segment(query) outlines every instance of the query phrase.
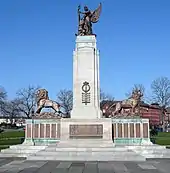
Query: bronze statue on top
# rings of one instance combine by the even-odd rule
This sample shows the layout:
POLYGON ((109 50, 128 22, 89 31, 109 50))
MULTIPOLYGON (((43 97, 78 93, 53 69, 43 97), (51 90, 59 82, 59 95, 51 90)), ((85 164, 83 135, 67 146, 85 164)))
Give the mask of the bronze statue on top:
POLYGON ((81 12, 80 9, 80 4, 78 7, 78 20, 79 24, 78 29, 78 34, 76 34, 82 36, 89 35, 93 35, 92 27, 92 23, 97 23, 99 19, 102 7, 101 3, 100 3, 98 8, 94 11, 90 11, 87 6, 84 6, 84 12, 81 12), (83 16, 81 19, 81 14, 83 14, 83 16))

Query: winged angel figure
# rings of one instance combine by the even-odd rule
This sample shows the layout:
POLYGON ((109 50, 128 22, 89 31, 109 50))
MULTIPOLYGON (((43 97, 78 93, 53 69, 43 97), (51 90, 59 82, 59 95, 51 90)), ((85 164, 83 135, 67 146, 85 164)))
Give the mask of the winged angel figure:
POLYGON ((78 35, 82 36, 87 35, 93 35, 92 28, 92 23, 97 23, 99 19, 101 12, 102 6, 101 2, 98 7, 95 11, 90 11, 87 6, 84 6, 84 12, 81 12, 80 9, 80 4, 78 7, 78 18, 79 24, 78 31, 78 35), (83 14, 83 16, 81 19, 81 14, 83 14))

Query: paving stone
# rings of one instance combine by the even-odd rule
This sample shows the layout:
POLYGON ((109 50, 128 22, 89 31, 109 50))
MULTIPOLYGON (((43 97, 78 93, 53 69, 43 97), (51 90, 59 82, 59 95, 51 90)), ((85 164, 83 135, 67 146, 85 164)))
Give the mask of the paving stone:
POLYGON ((91 162, 93 163, 89 162, 87 162, 86 161, 85 166, 83 173, 97 173, 98 171, 98 167, 97 162, 91 162))
POLYGON ((61 168, 55 168, 55 170, 54 168, 52 172, 49 173, 68 173, 69 169, 61 168))
POLYGON ((123 162, 115 162, 111 163, 114 170, 114 172, 119 173, 126 173, 124 172, 128 173, 129 172, 127 168, 124 164, 123 162))
POLYGON ((11 159, 1 159, 0 163, 0 167, 9 163, 13 160, 11 159))
POLYGON ((41 167, 48 162, 46 161, 35 161, 37 162, 33 161, 26 161, 23 163, 26 168, 32 167, 36 167, 40 168, 41 167))
POLYGON ((24 168, 19 168, 18 166, 18 168, 7 170, 2 173, 20 173, 23 169, 24 168))
POLYGON ((24 169, 24 168, 18 165, 17 167, 9 168, 2 173, 18 173, 24 169))
POLYGON ((137 165, 143 169, 158 169, 151 164, 145 163, 141 164, 143 163, 137 165))
POLYGON ((113 173, 114 171, 114 169, 111 163, 107 162, 98 162, 98 173, 113 173))
POLYGON ((0 173, 3 173, 9 169, 6 168, 0 168, 0 173))
POLYGON ((27 168, 17 173, 35 173, 38 168, 39 167, 30 167, 32 168, 27 168))
POLYGON ((157 163, 153 163, 153 164, 157 169, 159 172, 164 173, 169 173, 170 171, 170 164, 169 160, 168 162, 161 160, 160 161, 160 162, 156 164, 157 163))
POLYGON ((35 172, 38 173, 50 173, 57 168, 57 167, 60 163, 61 162, 53 161, 49 161, 46 163, 35 172))
POLYGON ((80 166, 72 166, 74 167, 71 166, 68 171, 68 173, 83 173, 84 167, 80 166))
POLYGON ((56 167, 59 169, 63 168, 67 169, 71 166, 72 162, 62 162, 56 167))
POLYGON ((72 162, 71 166, 74 167, 74 166, 77 167, 84 167, 85 166, 85 162, 72 162))
POLYGON ((142 168, 141 168, 136 164, 138 163, 132 162, 125 162, 124 164, 127 168, 130 173, 141 173, 142 172, 142 168))
POLYGON ((25 162, 25 160, 13 160, 13 162, 12 160, 10 164, 20 164, 25 162))

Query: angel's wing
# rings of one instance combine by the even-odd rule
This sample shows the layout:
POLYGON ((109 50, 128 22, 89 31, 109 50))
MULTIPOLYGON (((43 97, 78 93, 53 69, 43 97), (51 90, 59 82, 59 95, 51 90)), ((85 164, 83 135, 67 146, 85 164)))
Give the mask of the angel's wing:
POLYGON ((98 7, 93 13, 91 19, 92 24, 93 23, 97 23, 99 19, 101 12, 102 6, 101 2, 98 7))

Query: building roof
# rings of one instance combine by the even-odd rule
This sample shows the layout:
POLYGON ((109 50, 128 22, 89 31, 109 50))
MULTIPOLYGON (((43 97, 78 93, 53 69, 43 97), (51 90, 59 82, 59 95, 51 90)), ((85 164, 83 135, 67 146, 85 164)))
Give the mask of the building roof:
MULTIPOLYGON (((158 105, 160 104, 155 103, 151 104, 148 104, 143 101, 141 101, 140 104, 141 107, 143 107, 155 109, 160 109, 162 108, 158 105)), ((116 102, 121 102, 119 101, 114 100, 116 101, 111 101, 105 100, 103 101, 102 101, 100 105, 102 107, 100 108, 105 108, 107 105, 108 107, 113 106, 111 105, 118 103, 116 102)), ((124 107, 122 108, 131 108, 131 106, 127 104, 122 106, 124 107)), ((170 113, 170 109, 169 107, 169 111, 170 113)))

